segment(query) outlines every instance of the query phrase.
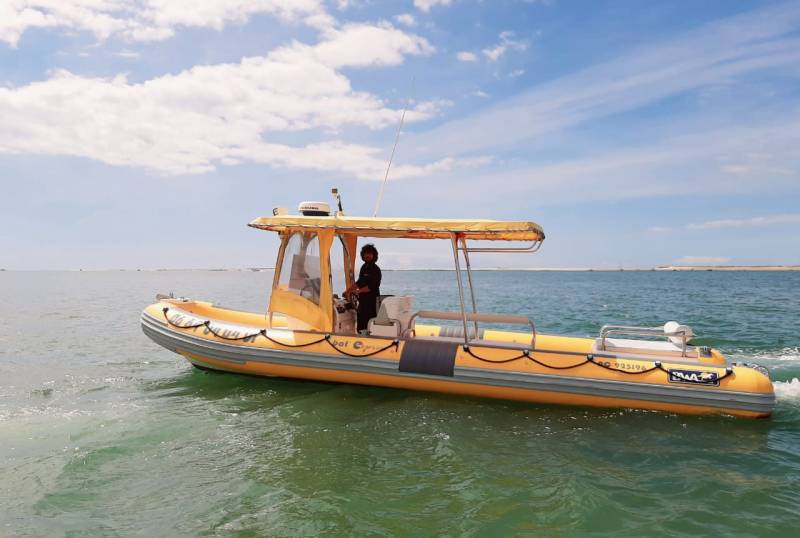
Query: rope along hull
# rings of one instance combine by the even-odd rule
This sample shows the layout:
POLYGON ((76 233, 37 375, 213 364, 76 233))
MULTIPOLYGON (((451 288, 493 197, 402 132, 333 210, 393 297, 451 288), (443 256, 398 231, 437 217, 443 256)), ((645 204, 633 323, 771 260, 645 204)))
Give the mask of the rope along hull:
MULTIPOLYGON (((292 331, 255 329, 240 335, 216 331, 207 324, 187 323, 187 327, 171 325, 161 305, 153 305, 142 314, 142 329, 149 338, 165 348, 180 354, 197 366, 236 373, 378 386, 550 404, 647 409, 690 414, 722 413, 746 417, 765 417, 772 412, 775 400, 768 377, 765 385, 760 373, 745 368, 728 377, 729 372, 720 370, 718 386, 697 386, 670 382, 667 367, 654 368, 652 360, 641 360, 641 376, 618 372, 603 365, 601 357, 593 361, 602 363, 599 368, 577 353, 564 351, 531 352, 536 361, 503 360, 519 354, 517 349, 464 349, 454 345, 452 359, 446 349, 436 352, 445 366, 403 368, 400 364, 424 364, 426 357, 424 344, 411 357, 406 349, 410 342, 378 338, 332 335, 303 335, 304 341, 312 344, 290 344, 285 339, 292 331), (557 366, 556 361, 575 364, 574 368, 557 366), (476 355, 496 359, 488 361, 474 359, 476 355), (548 353, 551 369, 542 358, 548 353)), ((682 371, 712 370, 716 368, 684 365, 682 371)))

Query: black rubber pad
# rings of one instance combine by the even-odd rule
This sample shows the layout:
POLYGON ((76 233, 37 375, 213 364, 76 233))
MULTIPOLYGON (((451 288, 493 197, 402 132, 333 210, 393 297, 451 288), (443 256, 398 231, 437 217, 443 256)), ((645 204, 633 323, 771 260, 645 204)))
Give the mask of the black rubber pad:
POLYGON ((454 366, 458 345, 451 342, 442 342, 420 339, 412 339, 405 342, 399 364, 399 371, 403 372, 453 377, 454 366))

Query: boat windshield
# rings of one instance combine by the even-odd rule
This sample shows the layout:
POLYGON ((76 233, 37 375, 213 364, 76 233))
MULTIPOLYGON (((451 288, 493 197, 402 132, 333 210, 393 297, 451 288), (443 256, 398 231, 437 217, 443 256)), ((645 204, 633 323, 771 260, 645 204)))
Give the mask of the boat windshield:
POLYGON ((353 277, 349 262, 350 259, 346 244, 342 237, 337 235, 331 247, 329 257, 331 272, 331 289, 333 293, 340 294, 347 286, 348 281, 347 276, 350 271, 349 282, 353 282, 353 277))
POLYGON ((321 274, 320 263, 320 254, 319 240, 317 234, 313 232, 295 232, 287 240, 283 256, 278 283, 278 288, 295 293, 319 305, 320 301, 321 274))

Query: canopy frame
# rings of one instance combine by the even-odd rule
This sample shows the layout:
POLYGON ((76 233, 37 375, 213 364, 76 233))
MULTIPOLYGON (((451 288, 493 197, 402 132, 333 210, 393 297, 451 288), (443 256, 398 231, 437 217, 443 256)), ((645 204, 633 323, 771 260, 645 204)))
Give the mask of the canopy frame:
MULTIPOLYGON (((479 329, 478 321, 486 321, 489 317, 478 312, 470 262, 469 253, 483 253, 487 252, 500 253, 525 253, 538 251, 542 244, 543 240, 535 241, 527 247, 514 248, 510 247, 498 247, 472 248, 468 247, 466 238, 456 233, 451 233, 451 242, 454 258, 454 264, 458 286, 461 312, 461 319, 464 331, 464 345, 468 346, 471 339, 468 327, 468 319, 474 323, 474 338, 478 339, 479 329), (472 312, 468 315, 465 301, 465 296, 460 264, 459 252, 463 253, 469 288, 472 312)), ((527 323, 533 328, 533 342, 535 343, 536 332, 534 323, 528 319, 527 323)), ((509 318, 510 322, 516 322, 509 318)))
MULTIPOLYGON (((416 219, 388 219, 347 217, 338 213, 334 216, 294 216, 284 215, 258 218, 249 223, 250 227, 277 232, 282 236, 296 231, 325 230, 332 235, 356 237, 423 239, 449 239, 452 249, 460 303, 460 317, 464 331, 464 345, 468 346, 472 337, 478 338, 480 321, 497 321, 497 316, 487 316, 478 312, 470 258, 470 253, 530 253, 539 251, 545 238, 543 230, 536 223, 523 221, 513 222, 504 221, 441 219, 434 220, 416 219), (468 240, 486 241, 531 242, 526 247, 469 247, 468 240), (460 256, 463 255, 470 297, 471 313, 467 311, 460 256), (473 324, 474 333, 468 326, 470 320, 473 324)), ((282 244, 279 259, 284 254, 282 244)), ((527 320, 533 328, 533 323, 527 320)))
POLYGON ((531 242, 529 246, 521 248, 507 247, 491 247, 491 252, 516 250, 531 251, 537 248, 545 238, 544 232, 538 224, 528 221, 512 221, 449 219, 374 218, 337 216, 310 216, 284 215, 258 218, 249 223, 251 227, 280 233, 287 230, 331 229, 338 234, 351 234, 362 237, 404 238, 415 239, 449 239, 452 234, 471 240, 493 241, 531 242))

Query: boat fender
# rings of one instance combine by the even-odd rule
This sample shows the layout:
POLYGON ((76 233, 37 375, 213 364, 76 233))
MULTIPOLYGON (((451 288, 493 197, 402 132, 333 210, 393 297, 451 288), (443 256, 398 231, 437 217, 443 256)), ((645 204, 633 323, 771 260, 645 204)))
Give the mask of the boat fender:
POLYGON ((417 339, 411 339, 406 342, 401 353, 398 369, 401 372, 431 375, 453 377, 454 373, 454 367, 458 346, 450 342, 441 342, 417 339))

